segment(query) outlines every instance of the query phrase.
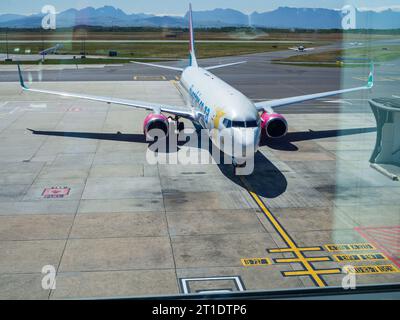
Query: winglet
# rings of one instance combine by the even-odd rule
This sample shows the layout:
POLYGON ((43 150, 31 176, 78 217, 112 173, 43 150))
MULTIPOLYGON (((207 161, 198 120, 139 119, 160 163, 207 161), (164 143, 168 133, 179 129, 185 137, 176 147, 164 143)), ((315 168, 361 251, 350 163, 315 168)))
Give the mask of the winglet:
POLYGON ((374 64, 375 63, 371 62, 370 69, 370 73, 368 79, 367 88, 372 89, 374 86, 374 64))
POLYGON ((18 66, 19 79, 21 87, 24 89, 28 89, 25 84, 24 81, 21 70, 20 65, 21 64, 16 65, 18 66))

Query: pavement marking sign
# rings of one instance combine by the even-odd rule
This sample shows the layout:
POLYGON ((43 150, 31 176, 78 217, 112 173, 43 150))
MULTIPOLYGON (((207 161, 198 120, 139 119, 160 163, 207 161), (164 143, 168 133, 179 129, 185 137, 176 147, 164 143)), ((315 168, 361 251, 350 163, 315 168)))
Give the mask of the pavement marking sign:
POLYGON ((53 187, 49 188, 45 188, 43 192, 42 193, 42 197, 46 199, 55 198, 63 198, 69 195, 71 190, 70 188, 66 187, 53 187))
POLYGON ((349 254, 337 255, 333 255, 334 259, 338 262, 344 262, 363 261, 374 261, 389 260, 383 254, 379 253, 374 253, 370 254, 349 254))
POLYGON ((270 265, 271 263, 271 261, 267 258, 242 258, 241 261, 242 265, 246 267, 251 266, 261 266, 270 265))
POLYGON ((356 251, 373 250, 377 250, 374 246, 369 243, 355 243, 353 244, 329 244, 325 245, 325 247, 329 252, 342 251, 356 251))
POLYGON ((354 274, 369 274, 367 275, 374 274, 381 274, 396 273, 400 272, 394 265, 388 264, 390 265, 379 265, 359 266, 353 266, 346 269, 346 272, 354 274))
POLYGON ((400 226, 383 226, 381 227, 356 227, 355 230, 365 239, 370 242, 390 260, 398 267, 400 268, 400 226))

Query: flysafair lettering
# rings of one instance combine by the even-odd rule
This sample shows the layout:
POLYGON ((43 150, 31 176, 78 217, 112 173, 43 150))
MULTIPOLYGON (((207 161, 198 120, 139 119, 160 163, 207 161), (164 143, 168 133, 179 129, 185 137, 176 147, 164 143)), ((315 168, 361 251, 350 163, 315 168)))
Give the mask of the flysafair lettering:
POLYGON ((193 89, 193 85, 189 90, 192 101, 195 107, 202 111, 204 115, 204 121, 207 125, 209 123, 210 117, 210 108, 206 106, 204 102, 199 96, 199 92, 196 93, 193 89))

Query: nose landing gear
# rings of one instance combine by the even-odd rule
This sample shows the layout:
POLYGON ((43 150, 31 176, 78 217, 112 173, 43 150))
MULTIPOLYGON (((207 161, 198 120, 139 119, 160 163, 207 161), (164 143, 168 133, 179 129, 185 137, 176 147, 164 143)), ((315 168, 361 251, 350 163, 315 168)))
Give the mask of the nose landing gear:
POLYGON ((243 175, 238 172, 238 169, 245 168, 247 164, 247 162, 245 161, 240 163, 239 164, 235 158, 232 158, 232 162, 234 170, 234 175, 236 176, 243 175))

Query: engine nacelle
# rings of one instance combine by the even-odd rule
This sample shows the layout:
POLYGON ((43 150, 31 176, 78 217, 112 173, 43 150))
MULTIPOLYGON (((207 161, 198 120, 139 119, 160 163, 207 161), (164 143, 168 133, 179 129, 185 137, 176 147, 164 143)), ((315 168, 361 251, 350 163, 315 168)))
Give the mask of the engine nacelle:
POLYGON ((280 138, 286 135, 288 130, 288 124, 284 116, 280 114, 274 113, 270 113, 264 112, 261 116, 262 124, 261 122, 261 127, 266 134, 269 138, 280 138))
POLYGON ((168 136, 169 126, 169 122, 167 117, 161 114, 150 114, 144 119, 143 129, 146 139, 153 141, 156 136, 157 136, 156 132, 160 130, 164 133, 166 138, 168 136), (154 130, 157 129, 159 130, 154 130))

